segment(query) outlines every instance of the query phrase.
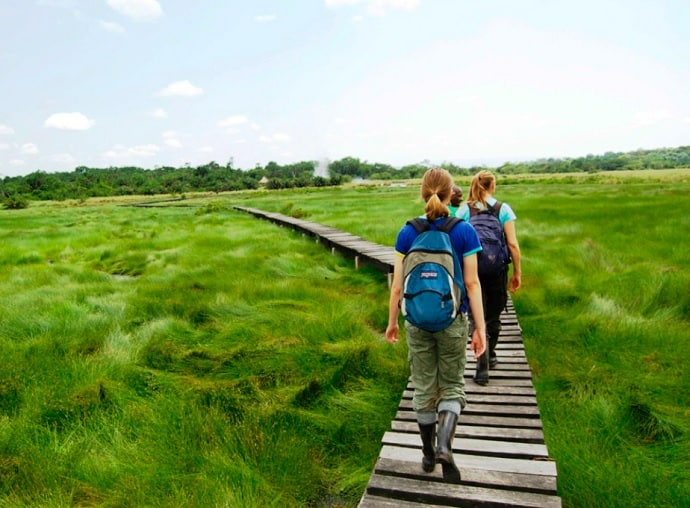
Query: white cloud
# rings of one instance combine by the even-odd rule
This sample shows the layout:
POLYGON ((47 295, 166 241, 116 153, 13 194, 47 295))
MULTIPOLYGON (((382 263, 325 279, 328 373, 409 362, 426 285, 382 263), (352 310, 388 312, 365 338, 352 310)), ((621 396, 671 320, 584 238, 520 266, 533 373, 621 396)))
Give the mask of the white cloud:
POLYGON ((76 162, 75 158, 71 155, 67 153, 59 153, 61 154, 56 154, 51 157, 51 160, 58 163, 73 164, 76 162))
POLYGON ((259 137, 259 141, 263 143, 282 143, 290 141, 291 137, 287 134, 283 133, 276 133, 270 136, 263 135, 259 137))
POLYGON ((26 143, 21 146, 20 152, 24 154, 34 154, 38 153, 38 148, 35 144, 31 143, 26 143))
POLYGON ((136 21, 152 21, 162 15, 162 9, 158 1, 154 0, 107 0, 108 5, 115 10, 124 15, 131 18, 136 21))
POLYGON ((87 130, 93 126, 95 122, 79 112, 74 112, 70 113, 56 113, 47 118, 44 123, 45 127, 67 130, 87 130))
POLYGON ((270 14, 266 15, 258 15, 254 17, 254 20, 258 23, 267 23, 276 20, 276 15, 270 14))
POLYGON ((129 148, 129 152, 134 155, 139 156, 153 156, 157 154, 160 150, 159 146, 152 144, 147 144, 145 145, 140 145, 129 148))
POLYGON ((166 131, 161 135, 164 139, 164 143, 168 146, 175 148, 180 148, 183 146, 179 138, 178 134, 174 131, 166 131))
POLYGON ((157 95, 162 96, 194 96, 203 94, 203 89, 200 88, 193 85, 187 80, 183 80, 172 83, 160 91, 159 91, 157 95))
POLYGON ((20 159, 13 159, 9 161, 9 164, 13 166, 23 166, 25 163, 25 161, 20 159))
POLYGON ((113 33, 124 33, 125 31, 124 27, 115 22, 99 21, 100 26, 106 31, 113 33))
POLYGON ((287 142, 291 140, 291 138, 288 134, 282 133, 276 133, 273 135, 273 139, 278 142, 287 142))
POLYGON ((167 118, 168 116, 167 111, 162 108, 157 108, 151 112, 151 116, 158 118, 167 118))
POLYGON ((214 148, 211 146, 202 146, 204 147, 200 147, 198 151, 201 152, 205 153, 209 153, 214 151, 214 148))
POLYGON ((366 9, 368 14, 372 15, 381 16, 385 15, 386 9, 403 9, 411 11, 418 7, 420 0, 324 0, 327 7, 332 8, 337 8, 345 6, 352 6, 363 5, 366 9))
POLYGON ((137 145, 129 148, 122 145, 117 145, 112 149, 107 151, 102 154, 104 158, 111 159, 125 159, 133 157, 151 157, 157 155, 161 148, 153 144, 146 144, 144 145, 137 145))
POLYGON ((218 126, 227 128, 228 127, 232 128, 238 126, 245 124, 249 122, 248 118, 242 115, 235 115, 227 117, 226 119, 218 121, 218 126))
POLYGON ((7 135, 14 134, 14 130, 8 126, 3 124, 0 124, 0 134, 7 135))
POLYGON ((358 4, 362 2, 362 0, 325 0, 325 4, 326 6, 331 8, 343 6, 354 5, 358 4))
POLYGON ((0 143, 0 150, 8 150, 10 147, 10 145, 5 143, 0 143))

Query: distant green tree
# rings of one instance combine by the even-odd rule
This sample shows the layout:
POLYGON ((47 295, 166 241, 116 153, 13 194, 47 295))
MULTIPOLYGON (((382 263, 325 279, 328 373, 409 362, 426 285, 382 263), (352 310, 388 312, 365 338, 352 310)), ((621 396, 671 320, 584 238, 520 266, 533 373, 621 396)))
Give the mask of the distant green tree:
POLYGON ((362 164, 358 158, 350 157, 346 157, 336 161, 332 161, 329 165, 329 170, 330 174, 364 178, 363 172, 361 168, 362 164))
POLYGON ((15 210, 20 209, 26 209, 29 205, 29 201, 26 197, 18 195, 15 195, 7 197, 3 200, 3 205, 5 209, 11 209, 15 210))

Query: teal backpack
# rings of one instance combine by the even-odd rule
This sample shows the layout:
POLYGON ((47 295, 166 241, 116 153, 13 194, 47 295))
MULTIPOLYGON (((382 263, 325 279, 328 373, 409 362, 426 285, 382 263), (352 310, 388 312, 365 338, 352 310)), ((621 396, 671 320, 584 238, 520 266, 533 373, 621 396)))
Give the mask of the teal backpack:
POLYGON ((449 217, 438 228, 434 223, 422 218, 413 219, 408 222, 418 233, 403 261, 403 285, 401 293, 401 311, 406 320, 416 327, 433 332, 447 328, 456 318, 465 295, 465 291, 460 263, 452 245, 449 234, 453 227, 463 220, 457 217, 449 217))

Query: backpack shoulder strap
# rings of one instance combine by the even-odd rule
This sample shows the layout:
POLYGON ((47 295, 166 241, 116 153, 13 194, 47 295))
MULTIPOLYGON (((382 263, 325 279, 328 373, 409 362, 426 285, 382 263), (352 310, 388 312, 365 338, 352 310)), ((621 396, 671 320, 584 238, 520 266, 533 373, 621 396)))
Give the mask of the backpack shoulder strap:
POLYGON ((447 218, 444 222, 438 229, 450 235, 451 230, 460 222, 464 219, 454 216, 452 216, 447 218))
POLYGON ((500 209, 503 204, 501 201, 497 200, 491 208, 490 206, 490 210, 498 217, 499 213, 500 213, 500 209))
POLYGON ((407 224, 411 225, 415 230, 419 234, 430 229, 429 222, 425 220, 418 217, 407 221, 406 225, 407 224))
POLYGON ((480 213, 484 213, 488 212, 498 217, 500 209, 503 204, 501 201, 497 200, 492 206, 488 206, 486 211, 479 210, 476 207, 468 205, 471 217, 476 215, 480 213))

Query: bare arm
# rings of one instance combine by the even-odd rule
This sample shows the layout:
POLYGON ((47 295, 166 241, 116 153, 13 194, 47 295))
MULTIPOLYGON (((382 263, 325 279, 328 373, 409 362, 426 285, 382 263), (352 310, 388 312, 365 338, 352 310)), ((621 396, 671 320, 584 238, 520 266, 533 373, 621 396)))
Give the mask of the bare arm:
POLYGON ((504 231, 508 248, 511 256, 513 271, 509 281, 509 288, 511 292, 517 291, 521 285, 521 259, 520 250, 515 227, 515 221, 509 221, 504 224, 504 231))
POLYGON ((399 328, 398 321, 400 296, 402 284, 403 258, 397 255, 394 266, 394 273, 390 291, 389 310, 388 325, 385 334, 386 340, 391 343, 398 343, 399 328))
POLYGON ((473 254, 468 256, 463 257, 463 276, 474 324, 474 329, 470 346, 474 353, 475 359, 483 354, 486 348, 486 339, 484 315, 482 299, 481 285, 479 279, 477 269, 477 255, 473 254))

